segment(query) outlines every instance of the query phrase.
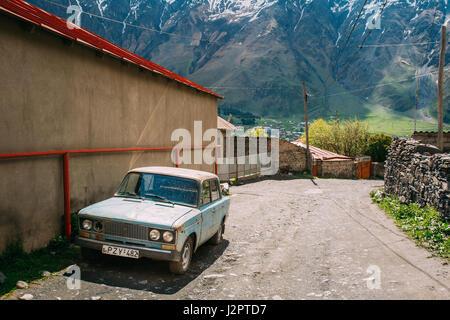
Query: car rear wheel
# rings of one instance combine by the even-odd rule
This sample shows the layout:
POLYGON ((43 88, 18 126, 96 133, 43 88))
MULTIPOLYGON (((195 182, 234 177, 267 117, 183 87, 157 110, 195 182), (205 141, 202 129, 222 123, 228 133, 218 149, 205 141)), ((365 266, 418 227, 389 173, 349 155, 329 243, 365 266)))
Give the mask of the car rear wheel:
POLYGON ((182 274, 186 273, 189 268, 191 261, 193 253, 193 241, 192 237, 189 237, 186 241, 182 249, 181 253, 181 257, 180 261, 174 261, 170 262, 169 267, 170 267, 170 271, 175 274, 182 274))
POLYGON ((214 245, 218 245, 222 242, 223 238, 223 234, 224 230, 225 227, 223 223, 222 223, 219 228, 218 230, 213 236, 210 240, 210 243, 214 245))

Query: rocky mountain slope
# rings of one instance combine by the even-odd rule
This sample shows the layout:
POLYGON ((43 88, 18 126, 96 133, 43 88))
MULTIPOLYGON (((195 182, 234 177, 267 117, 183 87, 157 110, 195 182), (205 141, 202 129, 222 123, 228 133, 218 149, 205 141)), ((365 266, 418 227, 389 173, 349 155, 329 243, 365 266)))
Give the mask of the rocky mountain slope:
POLYGON ((343 117, 357 116, 363 117, 374 107, 381 105, 396 111, 409 113, 414 104, 416 66, 420 67, 420 108, 426 111, 436 102, 436 68, 439 56, 440 25, 446 20, 448 5, 447 0, 244 0, 51 0, 29 0, 35 4, 66 19, 69 15, 64 7, 75 5, 82 7, 81 25, 132 51, 226 96, 219 106, 271 117, 302 116, 302 103, 301 82, 306 81, 310 95, 310 108, 312 117, 333 115, 337 109, 343 117))

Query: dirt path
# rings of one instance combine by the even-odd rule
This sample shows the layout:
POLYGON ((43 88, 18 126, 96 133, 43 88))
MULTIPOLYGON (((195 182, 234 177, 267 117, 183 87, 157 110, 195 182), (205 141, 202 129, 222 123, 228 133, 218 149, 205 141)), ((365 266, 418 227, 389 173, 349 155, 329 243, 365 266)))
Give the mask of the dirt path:
POLYGON ((303 180, 266 180, 233 187, 230 217, 226 226, 225 241, 219 246, 203 245, 195 255, 191 270, 186 276, 173 276, 168 272, 166 263, 146 260, 130 260, 112 257, 103 258, 97 263, 80 262, 82 282, 80 290, 68 290, 66 284, 67 278, 61 275, 37 283, 25 290, 16 290, 11 300, 28 292, 36 299, 306 299, 450 299, 450 286, 449 265, 444 264, 442 259, 429 257, 431 253, 417 246, 394 226, 393 220, 389 218, 370 201, 369 190, 382 185, 382 181, 368 181, 323 179, 311 181, 303 180))

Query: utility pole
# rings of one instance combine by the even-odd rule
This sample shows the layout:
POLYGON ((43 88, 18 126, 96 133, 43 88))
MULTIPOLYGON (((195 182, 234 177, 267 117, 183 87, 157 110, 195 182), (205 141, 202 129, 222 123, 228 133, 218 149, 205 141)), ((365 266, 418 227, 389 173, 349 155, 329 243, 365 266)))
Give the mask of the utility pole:
POLYGON ((418 73, 416 70, 416 84, 415 101, 414 119, 414 132, 416 132, 417 117, 418 103, 418 98, 419 84, 419 80, 418 73))
POLYGON ((440 59, 438 79, 438 147, 442 152, 444 148, 443 137, 443 90, 444 74, 445 56, 446 52, 447 36, 446 34, 447 30, 444 24, 441 31, 441 44, 440 59))
POLYGON ((305 82, 303 82, 303 91, 304 103, 305 123, 306 142, 307 150, 307 167, 311 174, 312 174, 310 157, 309 142, 309 132, 308 125, 307 106, 307 95, 305 82))

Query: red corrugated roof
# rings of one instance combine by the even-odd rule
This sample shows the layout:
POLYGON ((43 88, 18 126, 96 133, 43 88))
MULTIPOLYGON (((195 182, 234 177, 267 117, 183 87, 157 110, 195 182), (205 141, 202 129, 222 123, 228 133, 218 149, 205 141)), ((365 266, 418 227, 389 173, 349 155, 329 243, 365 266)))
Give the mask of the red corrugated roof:
POLYGON ((170 71, 154 63, 128 51, 89 31, 80 27, 70 29, 67 24, 66 20, 49 13, 41 9, 22 0, 0 0, 0 10, 11 14, 23 20, 27 21, 63 36, 78 42, 81 44, 89 46, 149 70, 201 91, 222 99, 223 97, 193 82, 170 71))
MULTIPOLYGON (((342 155, 341 155, 316 147, 310 145, 309 147, 311 155, 314 160, 328 161, 349 160, 354 160, 354 158, 342 155)), ((308 147, 304 143, 299 140, 298 140, 291 142, 294 144, 303 148, 304 148, 308 147)))

